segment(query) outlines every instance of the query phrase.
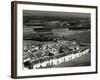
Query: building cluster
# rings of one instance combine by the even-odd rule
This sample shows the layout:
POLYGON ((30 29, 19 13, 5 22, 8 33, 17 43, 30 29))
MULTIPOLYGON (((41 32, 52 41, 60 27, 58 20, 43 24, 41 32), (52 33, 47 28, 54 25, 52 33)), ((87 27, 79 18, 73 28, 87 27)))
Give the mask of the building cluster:
POLYGON ((24 67, 31 69, 36 68, 38 68, 45 67, 58 64, 60 62, 67 61, 71 59, 79 56, 82 54, 80 53, 85 50, 84 48, 82 49, 77 42, 77 41, 74 40, 72 41, 59 40, 56 42, 44 42, 43 44, 39 45, 24 45, 24 57, 23 55, 24 61, 23 60, 24 67), (75 53, 79 53, 78 56, 75 55, 78 55, 75 53))

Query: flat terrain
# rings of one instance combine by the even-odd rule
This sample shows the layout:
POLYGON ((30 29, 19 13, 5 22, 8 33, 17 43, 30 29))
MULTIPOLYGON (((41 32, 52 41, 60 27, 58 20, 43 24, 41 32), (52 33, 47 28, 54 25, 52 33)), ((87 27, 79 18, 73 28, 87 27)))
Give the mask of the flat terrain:
POLYGON ((72 60, 67 62, 64 62, 53 67, 71 67, 84 66, 90 66, 91 65, 90 61, 91 57, 90 59, 90 53, 87 54, 83 56, 72 60))
MULTIPOLYGON (((64 36, 66 40, 69 40, 76 39, 81 42, 91 43, 90 42, 91 34, 90 36, 91 31, 87 30, 70 30, 72 31, 60 32, 63 33, 64 36)), ((24 32, 23 39, 27 40, 25 39, 29 40, 33 40, 37 37, 35 36, 38 36, 38 34, 33 32, 34 33, 27 32, 25 34, 24 32)), ((57 35, 56 36, 60 34, 57 34, 58 31, 52 33, 57 35)), ((44 37, 39 38, 42 39, 44 37)), ((47 37, 49 38, 49 35, 47 37)), ((54 36, 52 35, 50 35, 50 36, 54 36)), ((43 39, 46 40, 46 38, 43 39)), ((45 34, 44 36, 46 36, 45 34)))
POLYGON ((71 31, 75 33, 74 34, 66 35, 68 33, 65 34, 65 38, 68 40, 76 39, 81 42, 87 43, 91 43, 90 42, 91 35, 90 34, 91 32, 87 30, 85 31, 81 31, 81 29, 79 33, 79 31, 71 31))

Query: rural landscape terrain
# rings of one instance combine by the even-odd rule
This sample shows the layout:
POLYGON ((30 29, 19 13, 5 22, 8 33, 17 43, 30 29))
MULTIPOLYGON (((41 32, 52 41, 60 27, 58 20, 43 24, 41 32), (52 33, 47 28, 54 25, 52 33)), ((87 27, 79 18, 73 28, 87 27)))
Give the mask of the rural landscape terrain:
POLYGON ((91 46, 91 27, 90 22, 91 24, 90 18, 90 14, 88 13, 81 13, 63 12, 56 12, 38 11, 32 11, 24 10, 23 13, 23 64, 24 68, 31 69, 49 68, 66 67, 74 67, 87 66, 91 66, 91 51, 90 51, 86 54, 79 57, 73 58, 75 59, 67 58, 70 60, 66 61, 64 57, 61 62, 59 60, 63 57, 73 54, 80 53, 85 50, 88 49, 90 50, 91 46))

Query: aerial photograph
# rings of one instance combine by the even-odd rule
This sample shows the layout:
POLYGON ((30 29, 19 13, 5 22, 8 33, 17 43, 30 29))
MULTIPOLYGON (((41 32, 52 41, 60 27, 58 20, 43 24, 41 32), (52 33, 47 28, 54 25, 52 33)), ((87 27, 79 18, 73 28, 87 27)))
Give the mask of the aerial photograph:
POLYGON ((23 60, 22 65, 23 63, 23 69, 42 69, 55 68, 80 67, 91 66, 91 14, 89 13, 83 13, 67 12, 51 11, 47 11, 29 10, 23 10, 23 55, 23 60))

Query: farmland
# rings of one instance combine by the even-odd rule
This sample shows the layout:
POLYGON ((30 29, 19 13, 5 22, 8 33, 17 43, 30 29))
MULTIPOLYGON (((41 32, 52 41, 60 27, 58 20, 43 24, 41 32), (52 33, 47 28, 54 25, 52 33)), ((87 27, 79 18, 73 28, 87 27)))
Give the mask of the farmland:
POLYGON ((91 57, 89 56, 92 54, 88 53, 90 54, 87 54, 83 56, 70 61, 66 62, 64 62, 53 67, 72 67, 75 66, 73 67, 84 66, 90 66, 91 64, 91 60, 90 62, 91 57))

